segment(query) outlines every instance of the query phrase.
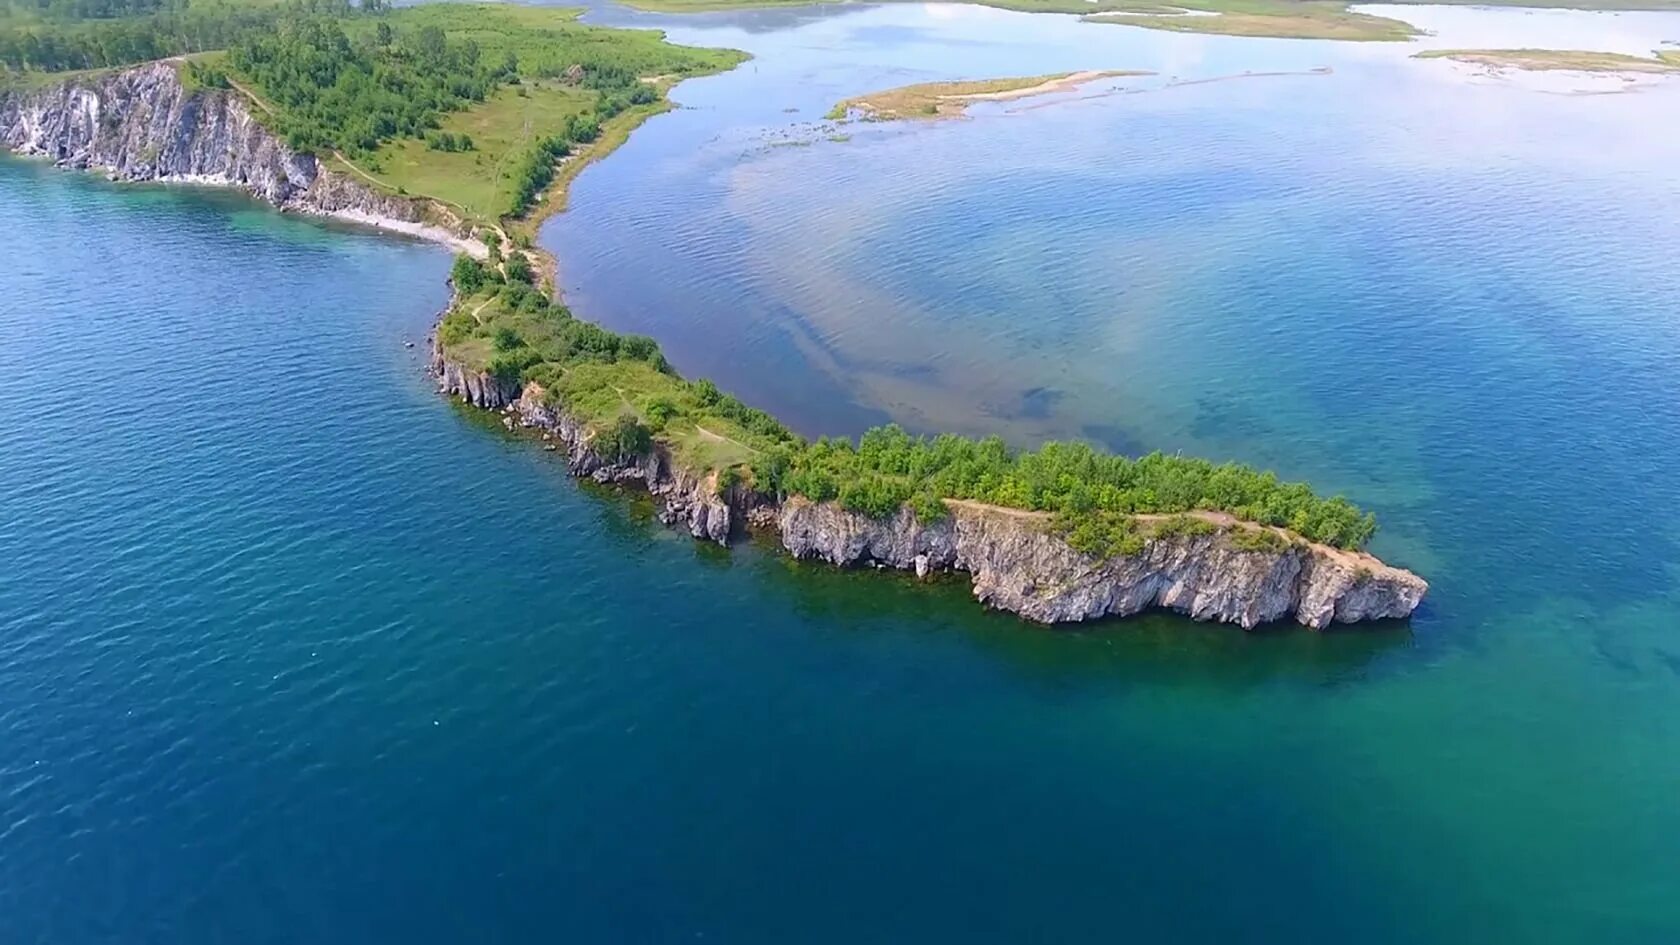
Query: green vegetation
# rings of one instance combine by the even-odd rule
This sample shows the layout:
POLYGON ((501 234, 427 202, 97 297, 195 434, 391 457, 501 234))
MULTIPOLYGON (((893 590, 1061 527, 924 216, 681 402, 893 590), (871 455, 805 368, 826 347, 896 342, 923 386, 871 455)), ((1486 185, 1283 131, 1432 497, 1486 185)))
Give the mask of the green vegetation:
POLYGON ((54 0, 42 4, 14 0, 0 12, 0 66, 15 81, 23 72, 52 73, 114 67, 185 54, 224 49, 242 37, 273 29, 282 19, 304 16, 352 17, 384 10, 384 0, 373 0, 362 7, 352 6, 348 0, 198 0, 54 0))
POLYGON ((296 149, 366 155, 391 138, 420 136, 437 127, 441 115, 483 100, 498 85, 516 76, 517 63, 485 61, 475 45, 449 42, 443 32, 433 26, 411 31, 380 31, 381 41, 353 43, 340 24, 327 18, 282 21, 277 31, 248 36, 229 51, 228 64, 233 72, 256 88, 269 113, 264 120, 296 149))
MULTIPOLYGON (((326 115, 309 100, 283 100, 276 106, 284 118, 326 136, 333 129, 358 128, 362 139, 344 155, 354 172, 392 191, 433 198, 480 222, 528 216, 545 194, 552 196, 568 180, 556 167, 578 165, 583 156, 620 144, 632 125, 664 105, 662 89, 683 77, 721 71, 741 62, 744 54, 729 50, 694 49, 667 44, 660 33, 577 25, 577 10, 497 4, 436 4, 398 10, 382 17, 345 19, 343 27, 362 74, 420 75, 396 82, 412 105, 418 98, 411 89, 439 88, 437 107, 414 112, 423 127, 411 131, 400 113, 380 123, 382 89, 393 83, 373 83, 352 116, 326 115), (448 80, 441 88, 425 74, 448 80)), ((253 75, 255 90, 268 99, 271 84, 253 75)), ((291 59, 301 65, 319 53, 305 48, 291 59)), ((332 50, 345 48, 330 36, 332 50)))
POLYGON ((1500 68, 1513 68, 1532 71, 1565 71, 1643 73, 1680 73, 1680 51, 1666 50, 1657 51, 1653 58, 1606 52, 1530 49, 1447 49, 1421 52, 1413 57, 1420 59, 1445 59, 1500 68))
MULTIPOLYGON (((1188 513, 1198 510, 1225 512, 1246 521, 1282 527, 1311 540, 1346 548, 1362 547, 1375 532, 1375 519, 1341 498, 1319 498, 1308 488, 1244 466, 1156 453, 1136 459, 1104 454, 1083 443, 1049 443, 1029 453, 1012 450, 999 438, 913 437, 895 425, 869 430, 856 443, 841 439, 803 440, 766 413, 723 393, 710 380, 685 381, 672 370, 651 338, 615 334, 578 319, 525 282, 462 256, 453 274, 461 298, 439 327, 439 341, 450 357, 504 379, 530 382, 602 435, 630 417, 683 466, 701 475, 717 473, 722 481, 747 481, 765 492, 838 502, 849 510, 884 518, 907 504, 925 522, 947 514, 946 499, 968 500, 1015 509, 1053 513, 1076 547, 1096 553, 1127 548, 1152 536, 1207 534, 1215 525, 1188 513), (1166 516, 1143 523, 1136 516, 1166 516)), ((519 272, 515 254, 507 270, 519 272)))
POLYGON ((64 76, 63 70, 115 65, 191 52, 178 69, 188 88, 236 89, 256 102, 258 117, 296 149, 318 153, 345 172, 394 193, 433 199, 478 224, 530 216, 540 202, 549 210, 577 167, 622 142, 637 122, 667 106, 662 91, 683 77, 725 70, 744 60, 740 52, 671 46, 656 32, 587 27, 576 23, 577 9, 470 3, 436 4, 392 10, 385 0, 369 0, 360 6, 336 0, 75 0, 119 18, 58 20, 31 10, 0 20, 0 55, 14 84, 64 76))

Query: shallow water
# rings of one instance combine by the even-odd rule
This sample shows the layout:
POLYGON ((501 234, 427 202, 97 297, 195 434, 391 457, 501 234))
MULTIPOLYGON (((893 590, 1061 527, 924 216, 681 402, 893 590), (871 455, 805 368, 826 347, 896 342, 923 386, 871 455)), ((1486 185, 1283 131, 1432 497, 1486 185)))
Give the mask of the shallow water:
POLYGON ((674 20, 673 39, 743 46, 759 57, 738 73, 683 84, 681 103, 579 179, 572 208, 546 231, 580 313, 658 336, 677 360, 820 433, 891 417, 914 426, 1094 437, 1122 449, 1182 449, 1267 464, 1345 492, 1383 515, 1377 551, 1430 577, 1432 598, 1410 625, 1366 632, 1246 634, 1162 617, 1052 633, 978 611, 961 588, 799 566, 756 545, 723 553, 661 529, 643 503, 574 485, 546 455, 434 397, 414 348, 445 298, 442 251, 281 217, 224 194, 109 184, 20 162, 0 162, 0 575, 0 942, 1093 940, 1662 942, 1676 938, 1680 697, 1677 492, 1680 186, 1670 87, 1578 98, 1464 76, 1393 49, 1187 36, 969 8, 898 6, 674 20), (925 79, 1131 66, 1161 73, 1055 101, 994 105, 942 126, 851 126, 845 143, 817 120, 839 97, 925 79))

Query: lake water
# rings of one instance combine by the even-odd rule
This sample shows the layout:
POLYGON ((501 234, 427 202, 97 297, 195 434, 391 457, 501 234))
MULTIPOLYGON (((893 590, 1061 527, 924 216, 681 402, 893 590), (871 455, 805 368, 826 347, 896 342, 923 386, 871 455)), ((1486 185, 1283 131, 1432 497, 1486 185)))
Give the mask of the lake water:
MULTIPOLYGON (((1679 83, 1605 95, 1603 83, 1495 78, 1388 47, 1179 35, 964 7, 907 5, 664 18, 602 8, 596 20, 667 27, 678 41, 738 46, 758 57, 735 73, 684 83, 680 103, 578 179, 571 208, 544 231, 580 314, 659 337, 675 360, 818 433, 894 418, 916 428, 1091 437, 1118 449, 1177 449, 1275 466, 1379 510, 1378 552, 1431 578, 1432 597, 1408 626, 1373 631, 1244 633, 1163 616, 1053 632, 978 610, 961 587, 801 566, 759 545, 724 552, 661 529, 644 502, 574 484, 552 458, 434 395, 416 348, 446 297, 443 251, 283 217, 235 197, 187 189, 125 188, 15 160, 0 163, 0 942, 1028 942, 1033 941, 1673 942, 1680 934, 1680 572, 1680 269, 1679 83), (820 118, 837 99, 910 82, 1090 68, 1153 70, 1056 99, 980 106, 966 122, 832 127, 820 118)), ((1639 51, 1680 35, 1680 15, 1453 10, 1406 10, 1438 46, 1547 45, 1639 51)))

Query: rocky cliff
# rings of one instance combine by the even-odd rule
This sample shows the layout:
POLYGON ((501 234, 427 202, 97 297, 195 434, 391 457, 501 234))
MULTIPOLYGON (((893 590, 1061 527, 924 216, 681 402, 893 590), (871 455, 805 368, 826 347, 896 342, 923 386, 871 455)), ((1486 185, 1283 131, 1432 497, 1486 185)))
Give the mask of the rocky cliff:
POLYGON ((592 447, 592 434, 534 384, 520 387, 465 368, 447 358, 434 342, 432 366, 442 391, 504 413, 506 425, 535 429, 555 451, 564 451, 571 472, 599 481, 640 484, 661 501, 661 520, 726 545, 734 531, 750 523, 775 530, 789 553, 842 566, 877 565, 915 571, 919 577, 937 571, 967 572, 979 601, 1041 623, 1075 622, 1165 608, 1201 620, 1235 623, 1246 629, 1289 618, 1311 628, 1410 615, 1429 587, 1421 578, 1366 554, 1295 542, 1273 550, 1245 550, 1232 542, 1230 529, 1250 527, 1226 521, 1214 534, 1178 535, 1150 539, 1140 554, 1098 559, 1077 550, 1052 531, 1047 515, 951 500, 945 518, 925 525, 905 508, 886 520, 795 497, 782 501, 738 487, 720 495, 714 480, 685 473, 659 448, 646 457, 604 457, 592 447))
POLYGON ((249 101, 236 91, 184 88, 174 63, 157 62, 113 72, 72 78, 62 84, 34 90, 0 93, 0 147, 22 154, 46 157, 65 167, 105 170, 114 180, 187 182, 238 187, 286 211, 335 217, 441 242, 463 250, 482 252, 482 247, 462 238, 462 226, 451 214, 430 202, 389 195, 348 176, 327 170, 313 155, 295 152, 255 120, 249 101))
POLYGON ((1048 515, 960 501, 947 501, 948 515, 938 522, 923 524, 906 508, 890 519, 878 520, 825 503, 817 504, 795 497, 781 504, 775 520, 784 546, 797 557, 822 559, 841 566, 871 562, 914 571, 953 570, 969 573, 976 597, 986 604, 1047 624, 1131 615, 1159 607, 1199 619, 1235 623, 1247 629, 1288 617, 1317 630, 1334 623, 1405 617, 1417 607, 1428 587, 1421 578, 1366 555, 1297 542, 1275 550, 1244 550, 1232 542, 1229 531, 1152 538, 1138 554, 1099 559, 1074 549, 1051 529, 1048 515))
POLYGON ((503 412, 505 425, 537 430, 549 450, 563 452, 571 474, 599 482, 640 485, 660 502, 660 518, 665 524, 681 527, 697 538, 726 544, 741 521, 735 512, 752 507, 754 499, 740 490, 729 490, 721 495, 714 478, 695 476, 677 466, 661 447, 644 456, 621 457, 604 455, 594 448, 592 431, 569 414, 551 403, 544 390, 535 384, 519 385, 466 367, 447 358, 433 338, 431 369, 442 391, 478 406, 503 412))

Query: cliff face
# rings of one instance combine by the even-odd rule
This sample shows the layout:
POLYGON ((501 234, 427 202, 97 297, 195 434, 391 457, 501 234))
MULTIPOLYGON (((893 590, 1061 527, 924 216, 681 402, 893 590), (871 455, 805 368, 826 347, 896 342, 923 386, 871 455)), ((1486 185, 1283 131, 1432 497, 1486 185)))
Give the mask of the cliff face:
POLYGON ((1077 550, 1050 530, 1048 516, 966 502, 948 502, 949 514, 937 523, 922 524, 905 508, 888 520, 877 520, 827 503, 817 504, 795 497, 782 504, 776 522, 784 545, 794 556, 821 559, 841 566, 872 562, 922 573, 945 569, 969 572, 976 597, 986 604, 1047 624, 1135 614, 1158 607, 1199 619, 1237 623, 1246 629, 1290 617, 1317 630, 1332 624, 1410 615, 1428 588, 1421 578, 1368 557, 1318 546, 1296 545, 1277 551, 1247 551, 1236 548, 1224 534, 1162 537, 1148 541, 1142 553, 1099 560, 1077 550))
POLYGON ((445 357, 434 338, 431 369, 443 393, 457 396, 477 406, 501 411, 509 428, 516 425, 540 432, 547 448, 564 453, 571 474, 598 482, 641 485, 660 501, 660 519, 666 524, 685 528, 694 537, 726 544, 739 521, 735 510, 749 508, 752 501, 738 490, 721 496, 714 481, 693 476, 675 465, 668 454, 658 448, 651 455, 623 458, 604 455, 593 447, 593 434, 572 416, 550 405, 541 387, 501 381, 488 374, 471 370, 445 357))
POLYGON ((1199 619, 1235 623, 1246 629, 1289 618, 1316 630, 1338 623, 1409 616, 1428 590, 1423 579, 1366 555, 1315 545, 1293 545, 1278 551, 1245 551, 1234 546, 1226 534, 1163 537, 1149 541, 1141 554, 1098 560, 1073 548, 1050 530, 1048 516, 967 502, 948 502, 948 516, 924 525, 906 507, 884 520, 794 496, 782 502, 738 488, 720 496, 714 482, 683 473, 664 452, 623 460, 598 454, 588 430, 531 384, 522 389, 461 368, 434 346, 433 367, 442 391, 505 413, 507 425, 537 429, 556 451, 564 451, 571 473, 604 482, 640 483, 662 502, 661 520, 725 545, 734 529, 748 522, 778 531, 783 546, 796 557, 824 560, 841 567, 874 564, 917 572, 958 571, 969 573, 975 596, 983 603, 1046 624, 1130 615, 1160 607, 1199 619))
POLYGON ((460 238, 460 224, 429 203, 385 194, 342 175, 327 171, 313 155, 294 152, 253 118, 250 104, 235 91, 185 90, 173 63, 157 62, 109 73, 72 79, 54 87, 0 94, 0 146, 17 153, 46 157, 65 167, 106 170, 114 179, 133 181, 177 181, 238 187, 282 209, 355 221, 469 249, 473 244, 460 238))

